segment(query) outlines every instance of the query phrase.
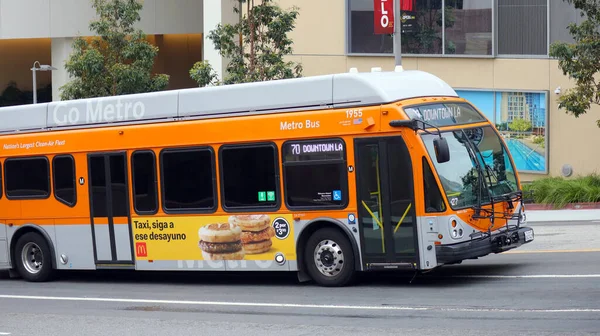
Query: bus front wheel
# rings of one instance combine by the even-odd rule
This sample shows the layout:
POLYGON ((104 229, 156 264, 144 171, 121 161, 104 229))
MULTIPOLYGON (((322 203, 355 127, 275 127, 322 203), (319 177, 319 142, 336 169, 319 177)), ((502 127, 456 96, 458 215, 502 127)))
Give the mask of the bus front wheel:
POLYGON ((19 274, 24 280, 32 282, 43 282, 49 280, 52 274, 51 252, 47 242, 40 234, 33 232, 28 232, 19 238, 15 246, 14 255, 15 266, 19 274))
POLYGON ((353 280, 355 272, 354 265, 354 255, 351 244, 346 236, 339 230, 331 228, 324 228, 318 230, 311 235, 307 242, 304 252, 304 258, 307 271, 311 278, 320 285, 331 287, 345 286, 353 280))

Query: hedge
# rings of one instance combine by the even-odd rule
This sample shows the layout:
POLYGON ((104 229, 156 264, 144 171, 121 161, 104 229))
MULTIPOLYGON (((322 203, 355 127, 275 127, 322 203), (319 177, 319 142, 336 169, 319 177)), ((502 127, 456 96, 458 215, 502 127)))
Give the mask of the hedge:
POLYGON ((600 202, 600 175, 595 173, 585 176, 580 176, 572 178, 550 177, 538 179, 526 184, 522 185, 524 191, 531 191, 534 203, 541 204, 547 204, 551 205, 555 208, 561 208, 570 203, 593 203, 600 202))

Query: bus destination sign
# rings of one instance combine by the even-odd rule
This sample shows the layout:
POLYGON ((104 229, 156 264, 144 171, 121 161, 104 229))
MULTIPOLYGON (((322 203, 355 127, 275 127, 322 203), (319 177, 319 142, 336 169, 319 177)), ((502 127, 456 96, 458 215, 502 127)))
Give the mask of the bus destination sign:
POLYGON ((334 140, 318 141, 298 141, 286 143, 285 154, 294 158, 293 160, 308 160, 331 159, 343 159, 344 155, 344 145, 342 141, 338 139, 332 139, 334 140))
POLYGON ((469 124, 470 123, 485 121, 485 118, 472 106, 466 103, 457 102, 455 103, 438 103, 418 105, 405 108, 404 110, 411 119, 421 120, 439 127, 444 126, 469 124))

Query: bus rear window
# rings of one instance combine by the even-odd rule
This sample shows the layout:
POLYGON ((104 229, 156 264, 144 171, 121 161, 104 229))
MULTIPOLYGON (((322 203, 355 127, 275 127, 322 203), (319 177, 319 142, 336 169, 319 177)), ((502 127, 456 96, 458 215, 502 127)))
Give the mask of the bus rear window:
POLYGON ((306 141, 287 141, 283 147, 283 159, 285 186, 285 196, 287 207, 291 209, 330 208, 343 208, 347 203, 347 175, 344 142, 340 139, 322 139, 306 141))

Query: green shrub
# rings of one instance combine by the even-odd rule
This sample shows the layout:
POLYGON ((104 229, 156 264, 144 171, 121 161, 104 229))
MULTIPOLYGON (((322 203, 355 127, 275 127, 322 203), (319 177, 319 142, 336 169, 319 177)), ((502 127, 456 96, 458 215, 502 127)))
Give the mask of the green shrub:
POLYGON ((523 184, 523 191, 532 191, 534 202, 540 204, 551 204, 555 208, 560 208, 570 203, 600 202, 600 175, 596 174, 583 176, 567 179, 560 177, 551 177, 539 179, 527 184, 523 184))
POLYGON ((542 148, 546 147, 545 146, 545 138, 542 136, 535 136, 533 139, 533 143, 540 146, 542 148))

